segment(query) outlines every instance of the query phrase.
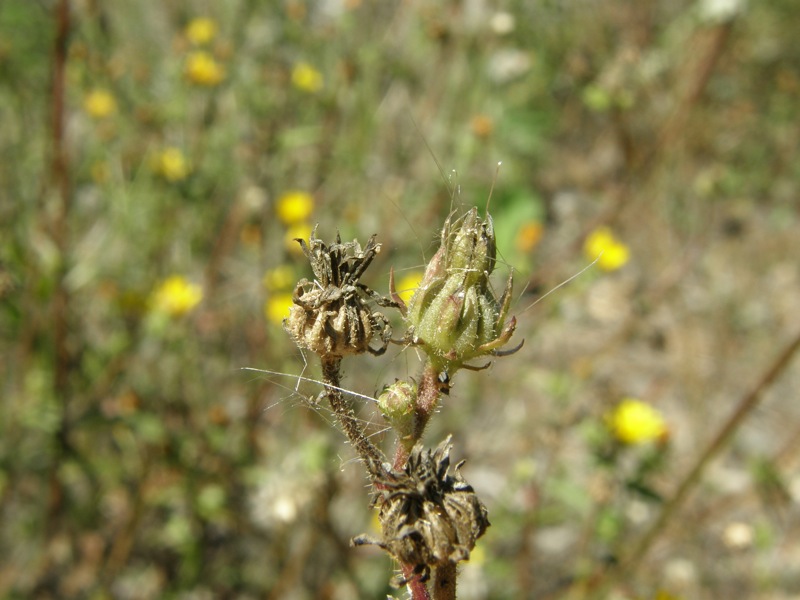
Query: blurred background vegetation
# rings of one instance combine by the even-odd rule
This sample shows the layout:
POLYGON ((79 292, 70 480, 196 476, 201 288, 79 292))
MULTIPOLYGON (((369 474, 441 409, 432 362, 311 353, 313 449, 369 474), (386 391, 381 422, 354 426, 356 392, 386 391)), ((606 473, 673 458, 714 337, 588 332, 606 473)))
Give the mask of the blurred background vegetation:
MULTIPOLYGON (((800 328, 800 161, 800 13, 795 0, 491 1, 248 0, 202 1, 2 0, 0 8, 0 592, 2 598, 383 598, 393 569, 387 556, 367 548, 349 549, 349 538, 372 527, 363 473, 326 410, 305 401, 321 390, 313 382, 240 370, 252 367, 315 378, 280 326, 295 281, 311 274, 292 237, 306 236, 317 222, 322 239, 378 236, 384 247, 366 282, 386 294, 391 266, 409 291, 436 247, 437 229, 448 212, 491 202, 504 266, 516 270, 516 313, 525 347, 484 373, 462 373, 427 436, 432 444, 452 432, 467 477, 488 506, 492 525, 461 573, 460 598, 794 598, 800 595, 800 368, 788 362, 700 477, 693 491, 657 534, 636 566, 595 587, 604 570, 637 545, 730 414, 800 328), (605 259, 539 303, 532 303, 592 261, 601 249, 605 259)), ((370 397, 395 376, 415 375, 417 357, 397 346, 381 359, 345 362, 345 385, 370 397)), ((355 397, 360 416, 381 441, 383 424, 369 403, 355 397)))

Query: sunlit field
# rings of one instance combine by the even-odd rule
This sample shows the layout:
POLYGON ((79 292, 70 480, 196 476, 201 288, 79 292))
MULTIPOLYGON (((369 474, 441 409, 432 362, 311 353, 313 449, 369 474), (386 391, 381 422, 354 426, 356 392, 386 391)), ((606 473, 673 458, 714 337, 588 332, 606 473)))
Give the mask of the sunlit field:
MULTIPOLYGON (((497 255, 487 292, 498 299, 514 274, 508 317, 517 319, 508 357, 494 351, 440 383, 448 386, 420 441, 430 449, 452 434, 452 466, 466 458, 462 473, 484 504, 491 524, 458 567, 458 599, 786 600, 800 597, 800 66, 800 11, 795 0, 655 0, 635 2, 280 0, 3 0, 0 14, 0 599, 345 599, 424 598, 397 581, 399 564, 377 546, 350 546, 359 533, 380 538, 381 528, 362 461, 326 398, 319 356, 296 345, 282 325, 297 301, 297 281, 316 279, 298 239, 366 243, 374 233, 380 248, 360 281, 383 298, 395 294, 409 304, 439 246, 446 217, 459 224, 471 208, 492 216, 497 255)), ((375 399, 397 379, 417 384, 427 348, 411 342, 401 311, 377 307, 371 296, 369 308, 386 314, 394 340, 380 357, 366 352, 342 361, 341 386, 365 437, 390 458, 401 441, 375 399)))

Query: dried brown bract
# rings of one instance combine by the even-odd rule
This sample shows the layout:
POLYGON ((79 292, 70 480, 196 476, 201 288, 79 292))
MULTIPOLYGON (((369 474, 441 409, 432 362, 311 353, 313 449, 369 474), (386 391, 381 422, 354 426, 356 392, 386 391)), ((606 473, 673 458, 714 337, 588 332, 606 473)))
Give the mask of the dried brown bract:
POLYGON ((303 239, 297 239, 311 265, 315 278, 313 282, 303 279, 298 282, 293 294, 293 303, 289 317, 284 320, 284 327, 299 346, 328 358, 362 353, 366 351, 378 356, 385 351, 391 336, 391 329, 385 316, 381 313, 370 309, 367 301, 371 300, 382 306, 396 306, 393 301, 381 295, 358 281, 381 248, 372 235, 363 249, 357 241, 342 243, 338 233, 335 244, 328 246, 316 237, 316 226, 307 245, 303 239), (382 341, 381 347, 374 349, 369 345, 375 336, 382 341))
MULTIPOLYGON (((424 451, 421 445, 415 446, 403 471, 390 473, 374 483, 380 488, 376 502, 380 508, 380 520, 383 532, 383 540, 377 540, 365 535, 358 536, 352 540, 353 545, 372 544, 380 546, 401 563, 413 566, 415 574, 426 580, 432 567, 448 563, 455 563, 467 559, 477 540, 482 536, 489 524, 487 510, 470 486, 459 473, 463 460, 455 466, 454 475, 449 474, 451 443, 450 435, 433 451, 424 451)), ((401 585, 408 582, 402 579, 393 583, 401 585)))

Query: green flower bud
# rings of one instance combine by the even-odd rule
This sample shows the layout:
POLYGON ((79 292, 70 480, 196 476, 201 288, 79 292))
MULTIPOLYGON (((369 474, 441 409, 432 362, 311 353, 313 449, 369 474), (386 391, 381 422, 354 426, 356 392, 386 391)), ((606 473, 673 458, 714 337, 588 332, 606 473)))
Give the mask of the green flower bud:
POLYGON ((504 321, 508 310, 512 282, 510 277, 505 291, 500 299, 496 299, 489 283, 489 277, 495 266, 496 258, 496 243, 492 220, 490 214, 483 220, 478 216, 477 209, 472 208, 451 232, 449 220, 442 231, 442 245, 427 267, 423 280, 408 307, 407 319, 410 323, 412 340, 420 345, 428 354, 437 369, 448 371, 451 375, 467 361, 493 353, 510 339, 515 326, 513 318, 507 326, 504 321))
POLYGON ((383 415, 397 433, 401 440, 410 439, 413 433, 415 418, 415 410, 417 398, 417 388, 414 384, 398 380, 393 384, 386 386, 378 398, 378 405, 383 415))

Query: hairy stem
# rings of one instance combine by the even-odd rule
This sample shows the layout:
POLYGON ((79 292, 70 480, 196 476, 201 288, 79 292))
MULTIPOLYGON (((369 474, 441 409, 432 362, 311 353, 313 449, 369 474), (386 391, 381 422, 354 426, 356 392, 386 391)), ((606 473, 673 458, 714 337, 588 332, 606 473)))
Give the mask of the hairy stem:
POLYGON ((340 390, 340 369, 341 357, 321 357, 322 369, 322 379, 327 391, 327 397, 332 409, 337 416, 346 436, 364 463, 367 470, 373 478, 380 478, 384 471, 383 463, 384 457, 381 451, 365 436, 351 407, 340 390))
POLYGON ((446 562, 436 568, 433 581, 433 600, 456 600, 456 589, 457 573, 456 564, 451 562, 446 562))
POLYGON ((393 464, 394 469, 402 469, 408 458, 411 449, 419 441, 430 418, 438 406, 441 394, 439 382, 439 373, 428 361, 424 368, 418 390, 415 411, 415 419, 411 439, 398 441, 393 464))
POLYGON ((407 585, 411 600, 431 600, 431 596, 424 582, 420 581, 419 575, 414 573, 414 566, 404 564, 400 566, 403 574, 409 581, 407 585))
MULTIPOLYGON (((411 450, 421 438, 427 424, 430 418, 438 406, 441 393, 439 383, 439 373, 428 361, 424 368, 418 390, 415 411, 415 419, 411 439, 398 440, 393 463, 393 470, 400 470, 405 466, 411 450)), ((433 596, 434 600, 454 600, 456 587, 456 569, 454 564, 448 564, 435 568, 433 585, 434 589, 433 596)), ((430 596, 426 586, 417 579, 413 579, 407 584, 412 600, 429 600, 430 596)), ((410 578, 413 569, 411 565, 400 565, 405 577, 410 578)))
MULTIPOLYGON (((322 379, 327 391, 327 397, 332 409, 337 416, 346 436, 364 463, 367 470, 373 479, 380 479, 385 471, 383 464, 384 457, 380 450, 371 443, 362 430, 352 409, 343 396, 340 390, 340 370, 341 358, 335 357, 321 357, 322 379)), ((402 564, 401 568, 405 577, 410 579, 408 587, 412 600, 431 600, 426 586, 413 572, 413 565, 402 564)), ((404 458, 400 468, 406 463, 404 458)))

